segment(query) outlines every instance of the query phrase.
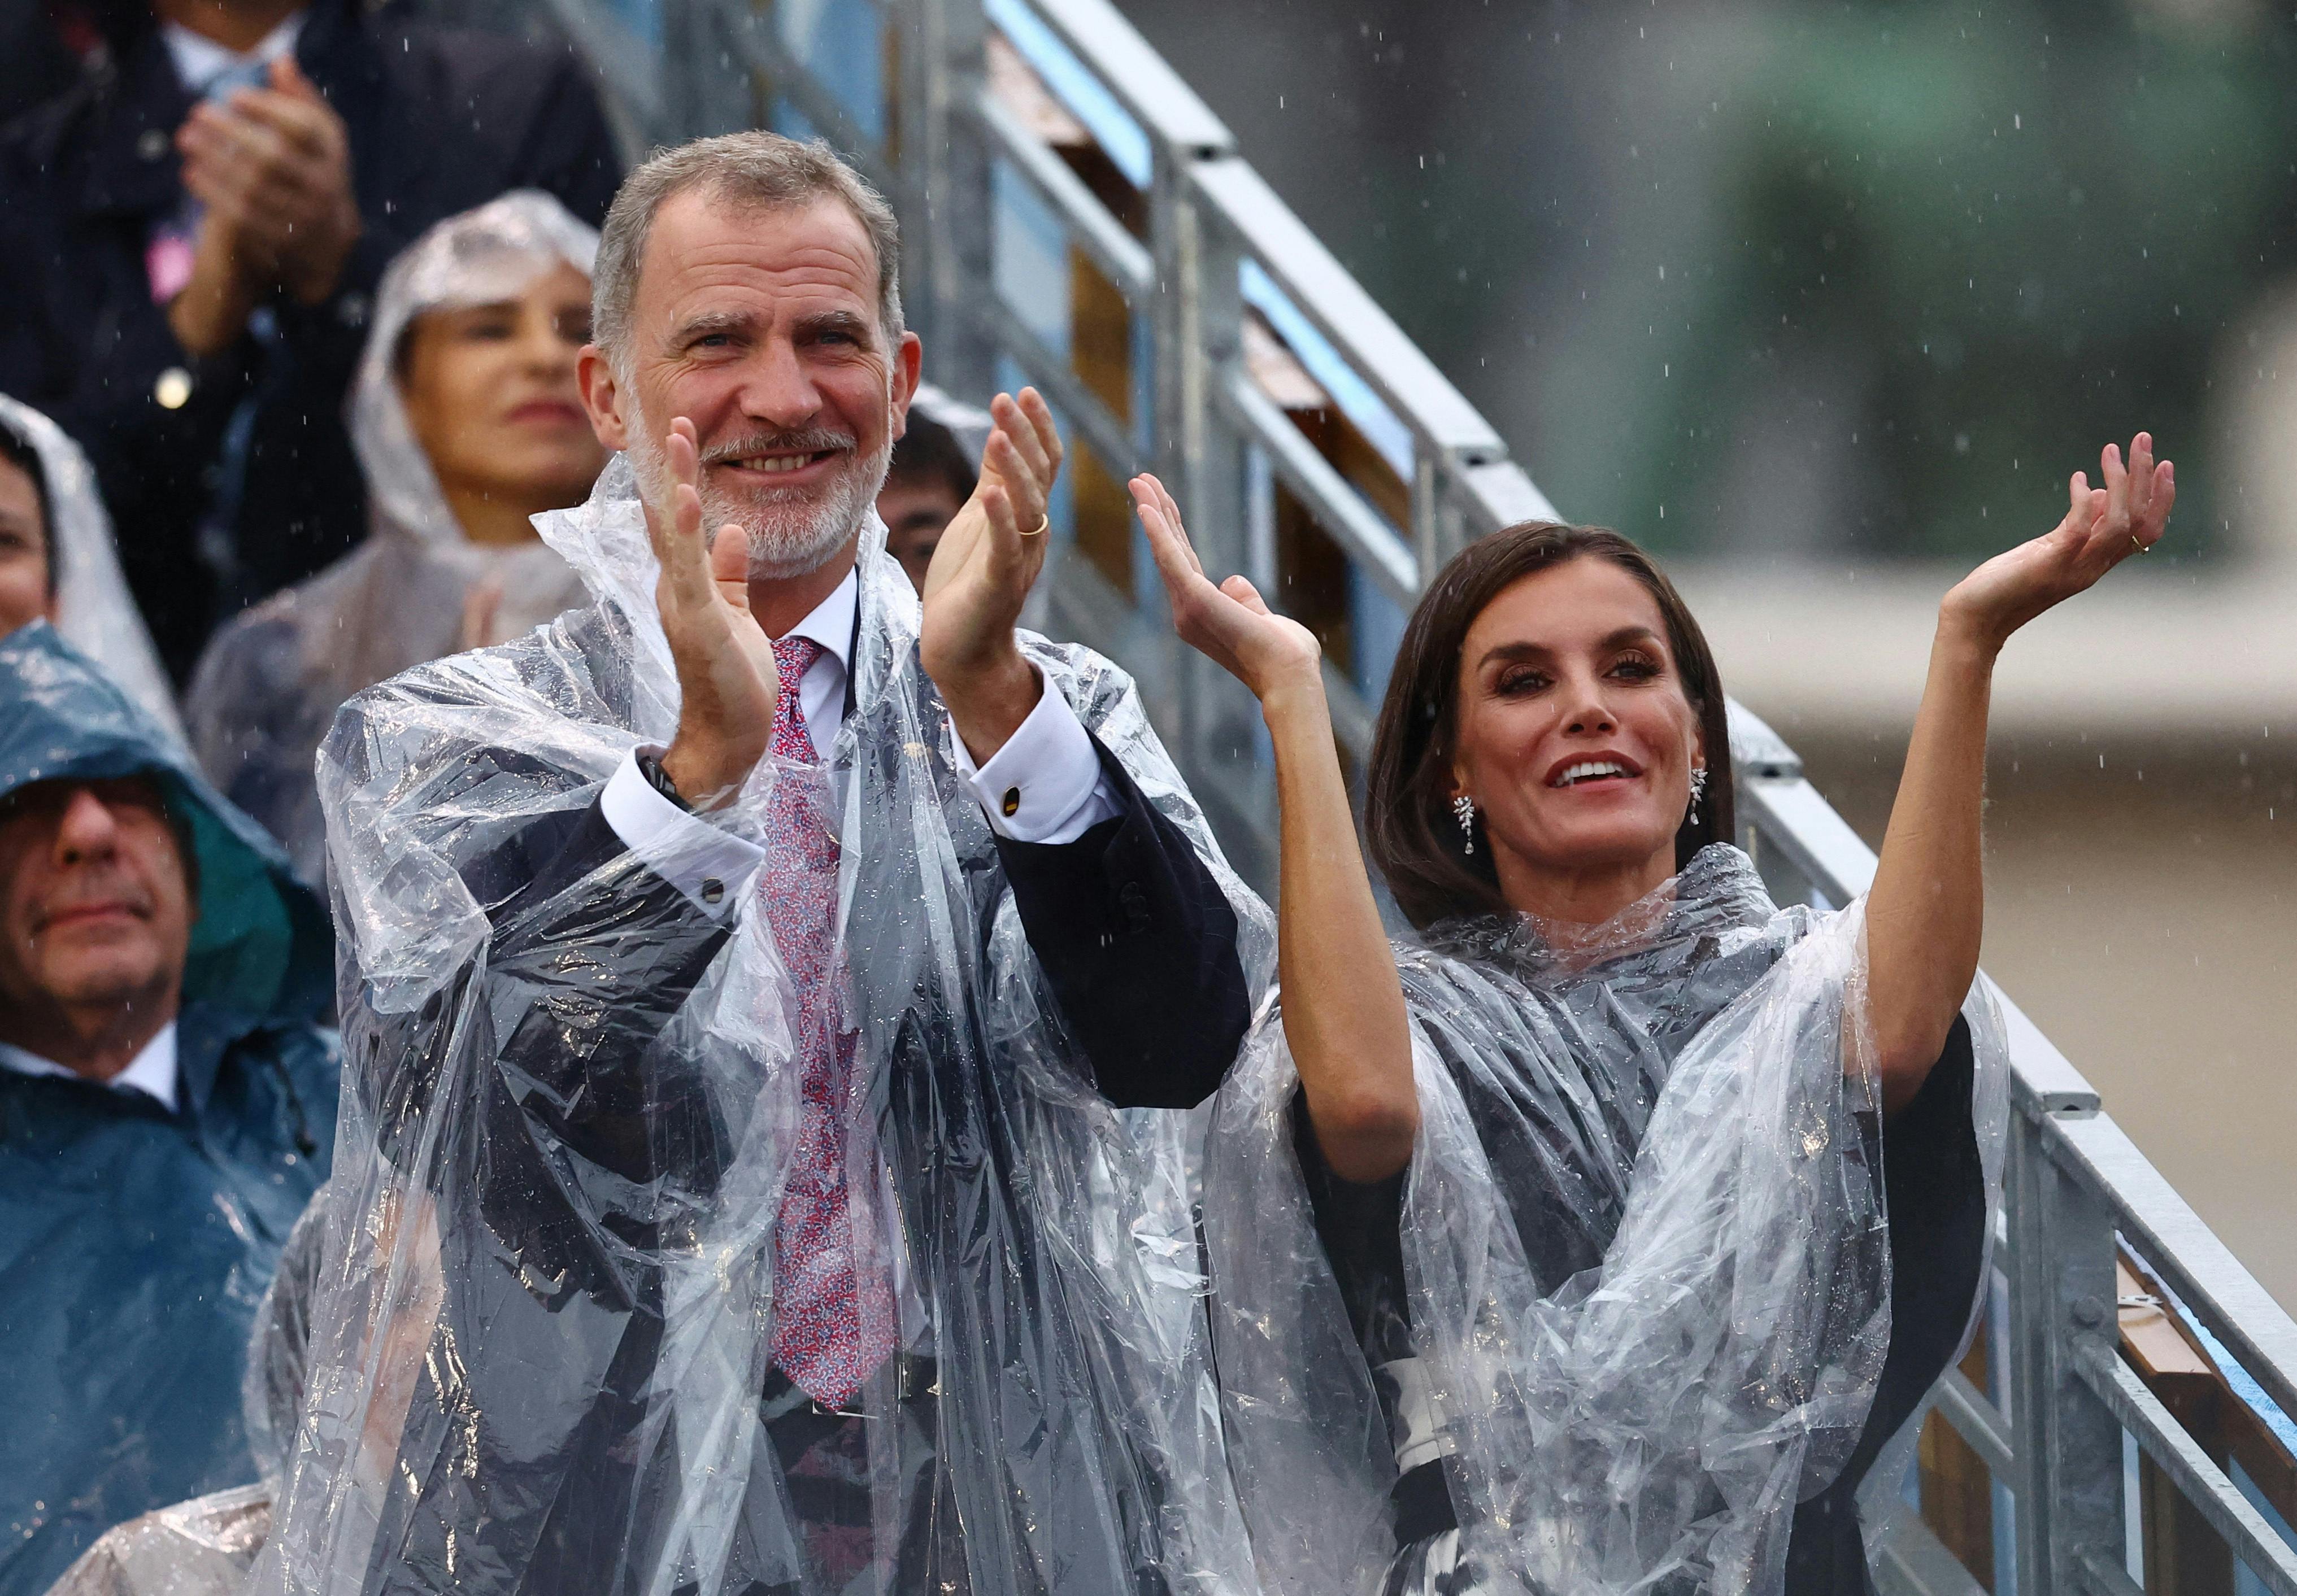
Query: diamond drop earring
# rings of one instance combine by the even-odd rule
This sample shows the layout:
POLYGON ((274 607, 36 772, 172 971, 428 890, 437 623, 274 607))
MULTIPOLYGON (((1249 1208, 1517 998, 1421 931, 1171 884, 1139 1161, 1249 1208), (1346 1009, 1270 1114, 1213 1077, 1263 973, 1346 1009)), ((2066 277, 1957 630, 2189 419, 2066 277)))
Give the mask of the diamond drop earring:
POLYGON ((1699 808, 1708 784, 1708 773, 1704 764, 1692 767, 1689 782, 1691 801, 1685 823, 1695 825, 1699 818, 1699 808))
POLYGON ((1476 806, 1471 797, 1463 793, 1455 796, 1452 802, 1452 808, 1463 835, 1465 852, 1471 856, 1475 851, 1473 827, 1476 806))

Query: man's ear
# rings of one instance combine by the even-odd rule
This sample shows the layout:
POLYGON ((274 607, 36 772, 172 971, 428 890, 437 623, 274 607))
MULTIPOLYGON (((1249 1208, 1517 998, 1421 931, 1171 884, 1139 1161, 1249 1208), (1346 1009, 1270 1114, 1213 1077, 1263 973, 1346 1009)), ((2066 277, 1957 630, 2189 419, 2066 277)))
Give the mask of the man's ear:
POLYGON ((586 344, 578 355, 578 382, 585 408, 598 440, 609 450, 622 451, 629 447, 629 433, 622 416, 619 387, 609 361, 595 344, 586 344))
POLYGON ((894 353, 891 373, 891 393, 892 413, 890 437, 896 441, 905 435, 907 414, 920 379, 922 354, 921 340, 915 333, 905 331, 894 353))

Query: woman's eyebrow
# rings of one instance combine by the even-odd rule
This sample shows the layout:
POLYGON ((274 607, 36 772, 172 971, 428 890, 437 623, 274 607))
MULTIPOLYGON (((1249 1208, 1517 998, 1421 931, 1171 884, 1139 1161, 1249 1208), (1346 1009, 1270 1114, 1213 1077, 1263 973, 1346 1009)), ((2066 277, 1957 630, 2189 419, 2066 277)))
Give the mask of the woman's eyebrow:
MULTIPOLYGON (((1555 652, 1549 645, 1531 640, 1519 640, 1496 645, 1486 652, 1478 665, 1552 659, 1555 652)), ((1599 639, 1596 646, 1599 652, 1659 641, 1659 634, 1647 626, 1636 623, 1617 629, 1599 639)))

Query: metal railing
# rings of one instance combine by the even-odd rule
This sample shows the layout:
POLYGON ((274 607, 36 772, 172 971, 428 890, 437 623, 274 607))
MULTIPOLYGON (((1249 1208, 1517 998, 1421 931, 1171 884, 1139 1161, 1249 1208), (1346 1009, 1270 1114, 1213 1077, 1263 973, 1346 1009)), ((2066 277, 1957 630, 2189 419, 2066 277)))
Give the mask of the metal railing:
MULTIPOLYGON (((1140 468, 1157 471, 1179 501, 1208 567, 1245 572, 1276 604, 1311 610, 1335 646, 1330 680, 1343 753, 1361 765, 1395 637, 1425 580, 1470 539, 1553 511, 1497 435, 1241 157, 1227 128, 1107 0, 658 0, 538 2, 597 61, 621 125, 640 144, 761 123, 827 136, 884 187, 903 218, 908 313, 927 343, 928 379, 967 400, 1027 380, 1047 393, 1078 449, 1077 486, 1057 506, 1055 552, 1044 584, 1048 629, 1092 643, 1125 664, 1241 869, 1265 884, 1275 861, 1272 778, 1256 709, 1235 683, 1176 642, 1115 484, 1140 468)), ((2230 1551, 2252 1588, 2297 1596, 2297 1551, 2252 1473, 2196 1440, 2119 1347, 2118 1240, 2159 1280, 2227 1392, 2268 1434, 2297 1440, 2297 1328, 2100 1108, 2097 1093, 2012 1005, 2013 1106, 2005 1222, 1996 1238, 1986 1387, 1953 1370, 1931 1401, 1992 1483, 2000 1557, 1956 1556, 1909 1510, 1880 1568, 1889 1590, 2119 1593, 2145 1587, 2127 1443, 2230 1551)), ((1875 856, 1805 779, 1794 753, 1756 718, 1733 706, 1742 841, 1782 900, 1846 903, 1871 883, 1875 856)))

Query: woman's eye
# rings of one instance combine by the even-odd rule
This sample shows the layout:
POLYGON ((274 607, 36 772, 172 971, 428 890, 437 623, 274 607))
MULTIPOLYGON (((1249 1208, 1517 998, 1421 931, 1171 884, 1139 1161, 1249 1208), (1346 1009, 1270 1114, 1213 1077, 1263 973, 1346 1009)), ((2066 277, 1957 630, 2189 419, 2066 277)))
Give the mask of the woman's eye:
POLYGON ((1659 667, 1654 662, 1642 656, 1625 656, 1613 666, 1614 674, 1624 675, 1633 679, 1647 679, 1659 674, 1659 667))
POLYGON ((1511 695, 1538 690, 1546 685, 1547 679, 1544 674, 1535 670, 1524 670, 1504 672, 1497 683, 1497 691, 1503 695, 1511 695))

